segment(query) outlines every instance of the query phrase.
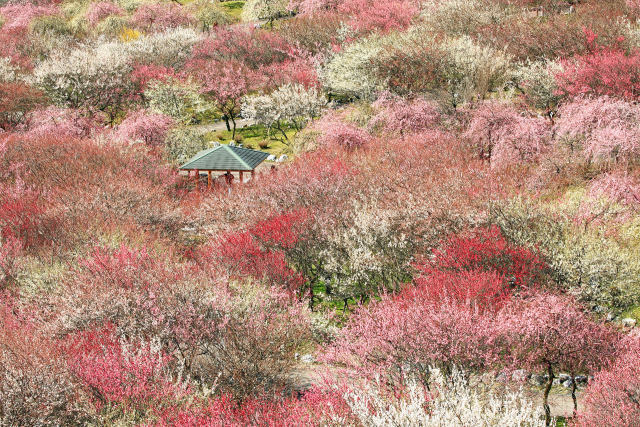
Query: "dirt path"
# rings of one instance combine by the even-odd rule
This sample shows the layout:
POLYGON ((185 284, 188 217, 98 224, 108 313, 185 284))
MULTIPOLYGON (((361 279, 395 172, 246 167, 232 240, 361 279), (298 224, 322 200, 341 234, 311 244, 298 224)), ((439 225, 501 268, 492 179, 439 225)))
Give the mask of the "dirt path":
MULTIPOLYGON (((190 127, 199 132, 203 133, 223 131, 227 130, 225 120, 221 120, 216 122, 208 124, 202 125, 196 125, 190 127)), ((255 121, 247 119, 237 119, 236 122, 236 128, 239 129, 255 124, 255 121)))

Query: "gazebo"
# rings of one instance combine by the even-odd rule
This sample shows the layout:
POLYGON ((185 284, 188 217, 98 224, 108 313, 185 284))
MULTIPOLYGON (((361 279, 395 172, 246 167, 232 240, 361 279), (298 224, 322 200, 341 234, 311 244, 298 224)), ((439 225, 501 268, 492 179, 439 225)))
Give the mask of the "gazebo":
POLYGON ((187 171, 188 177, 191 177, 191 170, 195 171, 196 185, 197 189, 201 171, 206 171, 208 176, 208 188, 211 188, 212 182, 212 172, 239 172, 240 182, 243 182, 243 172, 250 172, 254 178, 255 168, 267 158, 269 154, 264 152, 230 145, 219 145, 219 146, 198 152, 195 156, 179 168, 182 171, 187 171))

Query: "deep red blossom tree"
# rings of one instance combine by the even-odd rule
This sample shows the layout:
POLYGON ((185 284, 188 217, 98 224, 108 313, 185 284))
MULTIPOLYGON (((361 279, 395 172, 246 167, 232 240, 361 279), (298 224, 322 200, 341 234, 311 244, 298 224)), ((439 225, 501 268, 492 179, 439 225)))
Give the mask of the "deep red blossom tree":
MULTIPOLYGON (((590 52, 567 59, 562 62, 563 70, 556 75, 559 91, 566 96, 608 96, 617 97, 632 101, 640 100, 640 52, 636 48, 626 52, 621 46, 602 46, 597 43, 597 36, 592 30, 584 29, 585 35, 590 52)), ((617 43, 622 43, 624 39, 620 38, 617 43)))
POLYGON ((511 289, 524 289, 541 285, 546 281, 545 274, 548 268, 541 255, 532 250, 512 244, 504 238, 499 228, 495 226, 487 228, 480 228, 473 231, 452 236, 443 242, 433 253, 433 259, 429 267, 445 271, 475 271, 496 272, 511 289))
POLYGON ((573 298, 567 296, 540 293, 523 300, 514 300, 498 313, 494 323, 492 345, 495 351, 496 361, 501 364, 507 361, 514 367, 531 370, 545 370, 547 375, 543 398, 543 402, 547 425, 551 423, 551 414, 547 399, 556 374, 560 369, 569 372, 573 382, 572 394, 574 401, 574 411, 577 407, 575 376, 580 373, 595 373, 610 363, 614 356, 619 335, 611 328, 591 319, 589 314, 585 313, 573 298))
POLYGON ((258 222, 247 231, 228 234, 222 237, 213 250, 215 254, 206 254, 224 265, 228 273, 236 277, 251 276, 259 280, 264 279, 268 280, 269 284, 279 286, 291 292, 299 292, 306 281, 301 273, 294 270, 287 264, 287 254, 294 249, 299 242, 301 230, 308 217, 305 211, 295 211, 272 217, 267 220, 258 222))

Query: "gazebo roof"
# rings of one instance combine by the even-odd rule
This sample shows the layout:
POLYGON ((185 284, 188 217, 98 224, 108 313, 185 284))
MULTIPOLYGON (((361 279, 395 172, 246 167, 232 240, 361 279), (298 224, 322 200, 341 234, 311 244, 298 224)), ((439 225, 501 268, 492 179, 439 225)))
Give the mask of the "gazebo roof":
POLYGON ((186 163, 179 168, 182 170, 198 170, 239 171, 250 171, 254 169, 270 155, 264 152, 235 146, 225 145, 219 145, 219 146, 198 152, 197 154, 186 163))

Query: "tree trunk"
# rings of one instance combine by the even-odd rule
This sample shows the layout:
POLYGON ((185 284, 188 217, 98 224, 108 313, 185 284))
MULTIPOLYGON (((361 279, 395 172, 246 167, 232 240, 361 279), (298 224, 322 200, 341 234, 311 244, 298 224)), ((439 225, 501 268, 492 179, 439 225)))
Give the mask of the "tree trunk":
POLYGON ((310 286, 310 299, 309 303, 310 309, 313 313, 314 310, 314 302, 315 296, 314 292, 313 281, 310 286))
POLYGON ((574 419, 577 415, 577 399, 576 395, 577 385, 575 377, 576 376, 572 374, 571 381, 572 379, 572 385, 571 394, 573 401, 574 406, 573 413, 573 414, 574 419))
POLYGON ((228 116, 227 115, 223 115, 223 119, 224 119, 226 125, 227 131, 231 131, 231 129, 228 116))
POLYGON ((547 384, 545 388, 544 393, 543 405, 545 413, 545 425, 548 426, 551 424, 551 413, 550 408, 548 402, 548 397, 552 387, 554 378, 555 378, 552 367, 551 363, 547 363, 547 371, 549 378, 547 384))
POLYGON ((236 122, 234 117, 232 115, 230 118, 232 122, 233 127, 232 128, 232 138, 235 142, 236 128, 236 122))

